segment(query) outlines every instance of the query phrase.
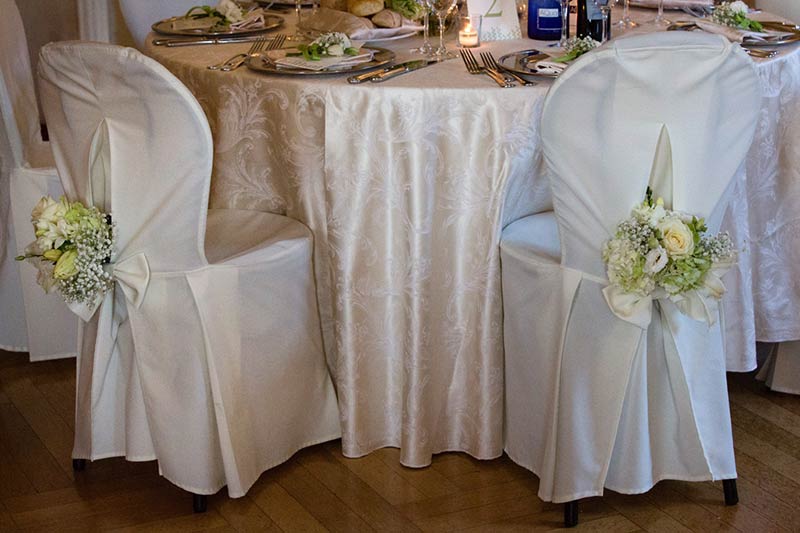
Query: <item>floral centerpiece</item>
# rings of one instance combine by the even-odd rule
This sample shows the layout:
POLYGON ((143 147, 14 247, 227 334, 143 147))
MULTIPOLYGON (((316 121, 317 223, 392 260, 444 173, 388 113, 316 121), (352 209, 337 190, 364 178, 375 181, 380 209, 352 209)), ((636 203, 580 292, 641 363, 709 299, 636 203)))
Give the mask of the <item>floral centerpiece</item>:
POLYGON ((210 19, 214 22, 213 29, 221 30, 263 26, 265 21, 264 17, 263 10, 259 8, 248 10, 243 8, 233 0, 220 0, 218 4, 214 7, 207 5, 195 6, 190 9, 183 18, 190 19, 210 19))
POLYGON ((573 37, 568 40, 565 46, 566 54, 552 59, 553 62, 565 63, 571 61, 592 50, 601 44, 589 36, 581 38, 577 37, 573 37))
POLYGON ((15 259, 27 260, 38 269, 37 281, 48 294, 55 287, 67 303, 90 303, 113 286, 113 278, 102 266, 111 260, 115 242, 115 232, 109 216, 92 207, 85 207, 81 202, 69 202, 63 195, 58 202, 48 196, 42 198, 31 213, 36 239, 25 249, 25 254, 15 259))
POLYGON ((321 35, 316 39, 307 45, 300 45, 297 47, 301 55, 308 61, 318 61, 324 57, 340 57, 346 55, 354 56, 359 54, 358 49, 353 46, 349 38, 346 34, 339 32, 329 32, 321 35))
POLYGON ((759 32, 763 30, 762 24, 757 21, 748 18, 749 7, 745 2, 739 0, 731 2, 724 2, 715 8, 712 14, 712 20, 719 24, 735 28, 759 32))
POLYGON ((680 212, 666 209, 662 199, 653 200, 652 191, 648 188, 644 202, 634 208, 630 217, 617 226, 615 236, 606 242, 603 248, 602 257, 607 266, 607 274, 611 287, 615 292, 638 297, 667 298, 679 302, 686 299, 686 295, 693 291, 701 292, 702 296, 720 300, 725 290, 719 279, 723 273, 729 269, 735 259, 736 253, 730 237, 725 233, 713 236, 706 234, 707 228, 703 219, 680 212))

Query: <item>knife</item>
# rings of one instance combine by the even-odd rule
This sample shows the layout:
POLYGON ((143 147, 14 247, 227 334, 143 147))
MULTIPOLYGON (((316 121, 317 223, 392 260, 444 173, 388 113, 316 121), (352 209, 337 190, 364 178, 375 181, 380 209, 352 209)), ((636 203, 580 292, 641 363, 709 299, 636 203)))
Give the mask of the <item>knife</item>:
POLYGON ((435 61, 424 59, 419 60, 409 61, 395 66, 390 69, 376 74, 370 78, 371 83, 380 82, 393 78, 402 74, 426 67, 435 61))
POLYGON ((372 70, 368 72, 357 75, 352 76, 347 78, 347 81, 352 84, 356 84, 361 83, 367 81, 378 74, 382 72, 386 72, 396 67, 396 65, 392 65, 376 70, 372 70))
POLYGON ((254 36, 231 38, 219 38, 183 39, 156 39, 152 41, 152 45, 159 46, 175 47, 180 46, 203 45, 225 44, 244 43, 251 42, 263 37, 259 35, 254 35, 254 36))

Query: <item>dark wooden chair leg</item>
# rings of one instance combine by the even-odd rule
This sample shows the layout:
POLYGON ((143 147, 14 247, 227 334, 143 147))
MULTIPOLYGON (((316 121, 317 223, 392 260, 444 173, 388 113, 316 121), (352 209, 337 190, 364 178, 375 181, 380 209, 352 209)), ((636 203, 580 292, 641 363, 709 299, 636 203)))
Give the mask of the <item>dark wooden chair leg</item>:
POLYGON ((577 526, 578 522, 579 505, 577 500, 573 500, 564 504, 564 527, 569 528, 577 526))
POLYGON ((725 503, 726 506, 732 506, 737 504, 739 500, 736 479, 728 479, 723 481, 723 487, 725 503))
POLYGON ((72 462, 72 466, 74 471, 84 471, 86 466, 86 460, 84 459, 73 459, 72 462))
POLYGON ((196 513, 203 513, 207 511, 207 496, 198 494, 192 494, 193 498, 193 511, 196 513))

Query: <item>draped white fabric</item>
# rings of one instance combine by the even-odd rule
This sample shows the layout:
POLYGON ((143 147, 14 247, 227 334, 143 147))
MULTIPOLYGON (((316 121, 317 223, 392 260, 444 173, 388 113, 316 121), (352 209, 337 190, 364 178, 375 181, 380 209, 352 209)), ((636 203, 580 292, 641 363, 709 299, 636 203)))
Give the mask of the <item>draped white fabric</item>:
POLYGON ((670 300, 653 301, 650 324, 620 319, 611 310, 601 291, 607 284, 600 248, 643 197, 648 184, 673 209, 707 217, 710 231, 718 231, 731 188, 730 183, 743 161, 755 131, 761 91, 752 64, 740 48, 715 35, 663 32, 616 41, 607 49, 584 57, 557 80, 544 106, 542 131, 543 151, 550 173, 561 258, 553 258, 554 226, 538 215, 510 224, 501 241, 506 359, 506 449, 511 459, 540 475, 539 496, 546 501, 562 502, 602 494, 605 487, 624 493, 645 492, 661 479, 705 480, 736 478, 727 394, 722 329, 687 317, 670 300))
MULTIPOLYGON (((552 208, 549 186, 541 162, 538 129, 541 104, 551 82, 543 80, 534 88, 502 90, 486 77, 469 75, 459 61, 448 61, 381 84, 350 86, 343 77, 264 76, 242 69, 228 75, 209 71, 205 67, 247 49, 247 45, 166 48, 147 45, 147 51, 178 76, 196 95, 207 114, 216 143, 210 205, 283 213, 306 223, 315 234, 315 268, 326 351, 342 388, 343 446, 347 455, 362 455, 382 446, 401 446, 404 465, 428 465, 432 453, 446 449, 465 451, 484 459, 502 454, 502 358, 494 343, 501 335, 502 321, 497 246, 501 229, 516 219, 552 208), (452 271, 438 272, 443 264, 452 271)), ((772 272, 751 273, 745 260, 726 277, 726 307, 735 296, 743 310, 742 328, 727 327, 730 371, 755 368, 753 292, 772 272)), ((791 161, 784 157, 773 174, 761 175, 759 168, 737 177, 745 208, 730 212, 736 219, 725 226, 745 249, 752 252, 746 207, 751 205, 750 189, 766 178, 765 190, 777 195, 789 185, 782 181, 791 176, 791 161)), ((799 140, 800 114, 763 113, 754 147, 776 140, 784 151, 799 140)), ((762 79, 772 79, 771 89, 790 97, 792 80, 784 74, 800 66, 800 53, 788 48, 777 61, 755 62, 762 79)), ((528 48, 548 49, 544 43, 524 39, 485 44, 495 56, 528 48)), ((397 52, 398 60, 413 59, 407 51, 421 41, 412 39, 381 44, 397 52)), ((782 246, 800 248, 799 234, 781 233, 782 246)), ((771 203, 755 204, 766 220, 777 214, 771 203)), ((800 265, 782 260, 769 267, 791 273, 800 265)), ((800 213, 800 194, 779 198, 800 213)), ((800 323, 799 312, 782 314, 780 320, 800 323)), ((652 19, 652 10, 641 10, 635 16, 652 19)))
POLYGON ((34 267, 14 260, 34 238, 33 229, 30 223, 30 211, 43 195, 61 196, 62 190, 53 163, 49 145, 43 142, 40 133, 39 117, 25 33, 19 13, 14 0, 0 0, 0 54, 0 178, 0 316, 0 348, 17 351, 28 351, 32 361, 75 356, 77 348, 77 321, 57 294, 46 295, 36 282, 36 271, 34 267))
POLYGON ((201 494, 214 493, 226 484, 230 497, 242 496, 263 471, 285 460, 302 447, 340 436, 337 402, 323 354, 311 266, 312 238, 306 226, 284 216, 232 209, 206 209, 212 158, 211 136, 204 113, 186 88, 161 66, 132 49, 93 44, 63 43, 45 46, 40 61, 41 88, 56 158, 68 195, 112 212, 118 231, 117 256, 111 259, 117 282, 83 330, 78 379, 75 457, 94 459, 120 455, 132 460, 158 459, 161 474, 180 487, 201 494))

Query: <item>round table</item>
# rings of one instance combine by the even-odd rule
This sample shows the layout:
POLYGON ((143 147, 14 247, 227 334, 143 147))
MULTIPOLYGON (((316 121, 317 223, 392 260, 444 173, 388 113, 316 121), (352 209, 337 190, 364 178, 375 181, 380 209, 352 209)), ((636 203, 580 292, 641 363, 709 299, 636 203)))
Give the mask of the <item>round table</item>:
MULTIPOLYGON (((502 227, 525 215, 551 209, 551 198, 539 148, 538 125, 542 102, 552 82, 543 78, 535 87, 499 88, 489 77, 468 75, 460 59, 439 63, 380 84, 348 85, 345 76, 268 76, 242 68, 230 74, 205 68, 249 47, 245 44, 169 48, 153 46, 150 37, 145 51, 166 66, 194 92, 209 118, 216 148, 209 206, 254 209, 284 214, 308 224, 315 236, 315 264, 326 351, 339 395, 344 455, 357 457, 384 446, 400 447, 402 464, 417 467, 429 464, 433 453, 461 450, 483 460, 499 456, 503 450, 503 361, 502 310, 498 245, 502 227)), ((800 339, 800 256, 800 54, 790 46, 777 59, 756 62, 766 95, 759 127, 727 225, 743 250, 734 290, 726 294, 726 312, 730 370, 745 371, 755 368, 755 342, 800 339)), ((490 51, 496 56, 533 47, 557 55, 547 43, 525 39, 486 43, 476 51, 490 51)), ((381 44, 396 52, 398 61, 415 58, 408 50, 420 44, 419 37, 381 44)), ((652 18, 653 11, 635 10, 635 18, 652 18)))

